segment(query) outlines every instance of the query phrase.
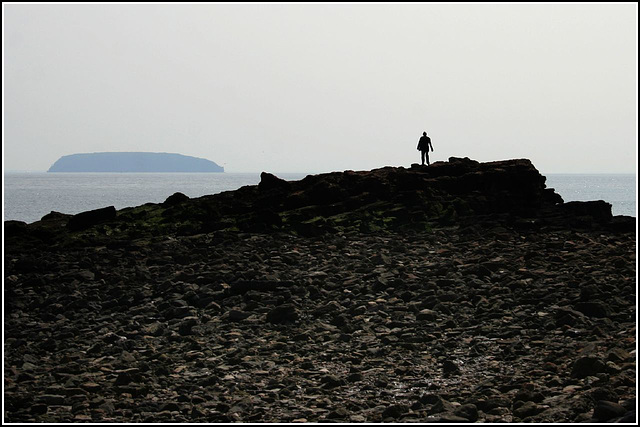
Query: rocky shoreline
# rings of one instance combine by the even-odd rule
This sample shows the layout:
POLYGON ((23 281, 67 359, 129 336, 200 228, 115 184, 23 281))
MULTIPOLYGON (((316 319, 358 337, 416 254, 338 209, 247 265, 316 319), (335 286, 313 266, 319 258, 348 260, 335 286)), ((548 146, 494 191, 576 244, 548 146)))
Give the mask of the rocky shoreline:
POLYGON ((290 183, 264 173, 260 185, 193 200, 177 193, 165 202, 120 210, 106 209, 73 216, 53 213, 34 224, 5 221, 4 422, 636 422, 636 219, 612 217, 605 202, 564 204, 527 160, 484 163, 454 158, 425 168, 385 168, 373 171, 325 174, 290 183))

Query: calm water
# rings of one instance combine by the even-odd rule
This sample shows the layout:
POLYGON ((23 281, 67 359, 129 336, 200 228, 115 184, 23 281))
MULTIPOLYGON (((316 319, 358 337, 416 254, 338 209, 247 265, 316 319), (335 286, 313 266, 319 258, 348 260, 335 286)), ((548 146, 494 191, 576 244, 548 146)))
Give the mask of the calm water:
MULTIPOLYGON (((192 198, 236 189, 246 185, 259 184, 260 173, 183 174, 175 173, 33 173, 9 172, 4 174, 4 220, 36 221, 51 211, 73 214, 112 205, 117 209, 141 205, 148 202, 160 203, 175 192, 181 192, 192 198)), ((636 215, 636 179, 634 174, 598 175, 548 174, 547 187, 555 188, 565 201, 582 200, 604 200, 612 204, 614 215, 636 215)), ((288 180, 300 180, 307 174, 276 174, 281 178, 288 180)))
MULTIPOLYGON (((17 172, 4 174, 4 220, 36 221, 52 211, 72 214, 113 205, 117 209, 141 205, 148 202, 160 203, 176 192, 180 192, 192 198, 237 189, 246 185, 257 185, 260 181, 260 173, 45 173, 26 173, 17 172)), ((295 180, 304 178, 306 174, 278 174, 282 179, 295 180)))

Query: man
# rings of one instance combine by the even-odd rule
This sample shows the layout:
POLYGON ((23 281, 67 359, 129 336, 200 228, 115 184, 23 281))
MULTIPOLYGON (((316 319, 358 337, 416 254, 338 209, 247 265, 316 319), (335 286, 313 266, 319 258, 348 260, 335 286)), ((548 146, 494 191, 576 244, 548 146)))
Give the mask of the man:
POLYGON ((417 150, 421 151, 421 155, 422 165, 425 166, 425 158, 426 160, 426 164, 430 166, 429 157, 429 147, 433 152, 433 148, 430 137, 428 137, 426 132, 423 132, 423 136, 419 140, 418 147, 417 145, 417 150))

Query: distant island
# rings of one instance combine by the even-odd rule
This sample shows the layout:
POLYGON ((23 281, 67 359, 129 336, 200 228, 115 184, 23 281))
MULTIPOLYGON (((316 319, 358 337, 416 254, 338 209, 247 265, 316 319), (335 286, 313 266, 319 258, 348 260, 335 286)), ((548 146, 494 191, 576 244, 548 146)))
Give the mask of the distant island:
POLYGON ((173 153, 131 152, 101 152, 99 153, 84 153, 68 155, 61 157, 49 168, 48 172, 184 172, 188 173, 195 172, 224 172, 224 168, 209 160, 200 158, 173 153))

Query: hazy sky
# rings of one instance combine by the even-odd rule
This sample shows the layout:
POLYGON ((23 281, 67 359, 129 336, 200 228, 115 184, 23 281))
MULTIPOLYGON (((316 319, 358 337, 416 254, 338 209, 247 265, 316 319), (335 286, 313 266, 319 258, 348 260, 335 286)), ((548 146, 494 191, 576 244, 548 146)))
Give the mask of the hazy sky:
POLYGON ((579 4, 105 4, 3 4, 4 170, 45 170, 61 156, 78 152, 127 151, 172 152, 206 158, 224 166, 228 172, 319 172, 369 169, 388 165, 407 166, 421 159, 415 145, 425 129, 433 141, 432 161, 465 156, 481 161, 528 157, 541 172, 636 172, 637 164, 638 4, 579 4))

